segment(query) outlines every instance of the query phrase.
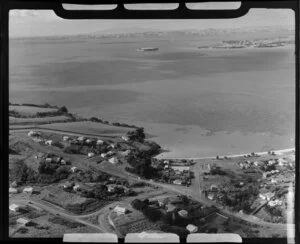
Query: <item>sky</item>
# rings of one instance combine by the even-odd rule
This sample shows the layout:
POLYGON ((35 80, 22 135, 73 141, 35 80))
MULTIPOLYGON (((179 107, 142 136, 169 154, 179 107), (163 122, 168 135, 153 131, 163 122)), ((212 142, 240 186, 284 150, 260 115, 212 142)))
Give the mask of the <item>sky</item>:
MULTIPOLYGON (((221 21, 216 19, 203 20, 67 20, 59 17, 51 10, 10 10, 9 31, 11 37, 51 36, 60 35, 70 35, 85 34, 100 31, 104 31, 108 32, 117 28, 119 30, 142 28, 151 29, 160 31, 177 30, 217 28, 240 28, 249 27, 272 26, 286 26, 292 29, 294 28, 294 13, 292 10, 282 9, 251 9, 246 15, 239 18, 231 19, 226 19, 221 21)), ((190 6, 195 8, 200 7, 212 8, 212 3, 197 3, 190 6)), ((222 5, 222 3, 217 6, 235 9, 239 7, 234 3, 227 5, 222 5)), ((165 5, 159 4, 159 8, 165 8, 165 5)), ((65 8, 72 9, 72 6, 65 6, 65 8)))

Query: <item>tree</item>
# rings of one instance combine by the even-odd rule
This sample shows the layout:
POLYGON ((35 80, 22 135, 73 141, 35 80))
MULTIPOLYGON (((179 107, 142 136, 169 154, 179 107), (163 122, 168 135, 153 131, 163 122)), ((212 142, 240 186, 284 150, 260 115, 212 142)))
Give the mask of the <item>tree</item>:
POLYGON ((61 106, 63 107, 59 108, 58 112, 61 113, 68 113, 68 109, 64 106, 61 106))

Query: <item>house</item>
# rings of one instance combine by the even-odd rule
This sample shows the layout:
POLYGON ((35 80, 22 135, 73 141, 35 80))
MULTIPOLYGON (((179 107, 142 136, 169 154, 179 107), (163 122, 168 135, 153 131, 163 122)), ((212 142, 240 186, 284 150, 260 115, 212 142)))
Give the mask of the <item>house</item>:
POLYGON ((100 140, 97 140, 96 144, 99 145, 103 145, 104 141, 103 141, 99 139, 100 140))
POLYGON ((181 217, 186 218, 187 218, 188 212, 185 210, 180 210, 178 213, 181 217))
POLYGON ((105 153, 101 153, 100 157, 101 156, 103 158, 104 158, 108 155, 105 153))
POLYGON ((120 161, 115 157, 112 158, 111 157, 108 161, 113 164, 116 164, 120 161))
POLYGON ((38 132, 33 131, 29 131, 28 136, 40 136, 40 133, 38 132))
POLYGON ((287 164, 287 161, 281 158, 277 159, 277 161, 279 166, 283 166, 287 164))
POLYGON ((213 184, 210 186, 210 190, 213 191, 217 191, 218 189, 217 185, 213 184))
POLYGON ((164 199, 158 199, 158 205, 161 207, 165 205, 166 203, 167 205, 168 199, 166 198, 162 198, 164 199))
POLYGON ((50 163, 52 162, 52 158, 47 158, 46 157, 45 162, 50 163))
POLYGON ((120 153, 120 154, 124 156, 128 156, 130 152, 130 150, 127 150, 120 153))
POLYGON ((259 196, 262 200, 265 200, 270 201, 272 197, 274 197, 275 194, 271 192, 266 192, 268 193, 260 193, 259 196))
POLYGON ((178 179, 177 179, 173 181, 173 184, 182 185, 182 181, 178 179))
POLYGON ((167 165, 169 164, 169 161, 167 160, 166 159, 163 163, 167 165))
POLYGON ((186 226, 186 228, 190 233, 194 233, 198 231, 198 227, 194 225, 190 224, 186 226))
POLYGON ((110 192, 114 192, 115 190, 115 185, 107 185, 107 191, 110 192))
POLYGON ((23 193, 32 193, 33 189, 32 187, 26 187, 23 189, 23 193))
POLYGON ((173 170, 182 172, 183 171, 189 171, 190 169, 190 167, 186 166, 171 166, 171 167, 173 170))
POLYGON ((9 210, 14 211, 12 212, 16 212, 19 211, 20 207, 19 209, 19 205, 15 204, 11 204, 9 207, 9 210))
POLYGON ((67 136, 63 136, 63 141, 68 141, 69 139, 69 137, 67 136))
POLYGON ((244 182, 240 182, 239 184, 240 186, 244 186, 244 182))
POLYGON ((63 188, 66 189, 74 188, 72 187, 76 184, 73 182, 65 182, 67 183, 63 184, 63 188))
POLYGON ((77 184, 73 186, 73 190, 76 191, 77 191, 81 188, 79 184, 77 184))
POLYGON ((273 177, 271 180, 271 183, 275 184, 276 182, 277 184, 277 179, 276 181, 273 177))
POLYGON ((270 207, 274 207, 280 205, 278 206, 282 205, 283 202, 281 200, 277 199, 275 200, 269 201, 268 204, 270 207))
POLYGON ((54 157, 53 160, 55 163, 60 163, 61 159, 61 157, 54 157))
POLYGON ((112 151, 110 151, 106 154, 109 156, 115 155, 114 154, 114 152, 112 151))
POLYGON ((11 194, 15 194, 19 192, 18 191, 16 188, 10 187, 9 189, 9 193, 11 194))
POLYGON ((77 138, 78 141, 82 142, 86 139, 82 136, 81 136, 77 138))
POLYGON ((67 163, 68 162, 64 159, 63 158, 60 162, 61 165, 66 165, 67 163))
POLYGON ((258 160, 257 162, 256 160, 253 164, 256 166, 260 165, 259 164, 258 160))
POLYGON ((86 141, 84 141, 88 144, 91 144, 92 142, 92 140, 90 139, 86 139, 86 141))
POLYGON ((123 135, 121 138, 125 141, 127 142, 131 140, 130 139, 127 135, 123 135))
POLYGON ((53 146, 52 145, 53 141, 51 140, 47 140, 46 142, 45 140, 45 145, 53 146))
POLYGON ((92 157, 96 155, 92 152, 89 152, 88 155, 88 157, 92 157))
POLYGON ((72 166, 70 170, 74 173, 76 170, 77 172, 77 167, 73 166, 73 168, 72 166))
POLYGON ((31 221, 25 218, 19 218, 16 220, 18 224, 20 224, 24 226, 26 225, 31 221))
POLYGON ((165 165, 164 168, 164 169, 168 169, 169 167, 169 165, 165 165))
POLYGON ((168 203, 166 206, 166 210, 167 212, 171 212, 175 210, 176 208, 176 206, 172 204, 168 203))
POLYGON ((210 192, 207 196, 208 199, 213 200, 214 200, 215 196, 215 194, 211 193, 210 192))
POLYGON ((127 213, 126 212, 126 208, 118 206, 116 206, 113 211, 117 213, 119 215, 127 213))

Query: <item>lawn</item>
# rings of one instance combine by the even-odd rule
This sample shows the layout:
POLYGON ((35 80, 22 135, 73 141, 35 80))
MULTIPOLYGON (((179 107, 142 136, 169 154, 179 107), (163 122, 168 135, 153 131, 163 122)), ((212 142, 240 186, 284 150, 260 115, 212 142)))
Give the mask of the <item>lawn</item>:
POLYGON ((99 123, 87 121, 82 121, 84 122, 79 122, 59 123, 55 123, 47 125, 43 125, 39 127, 41 128, 59 130, 64 131, 89 135, 102 136, 102 135, 111 136, 121 136, 128 132, 128 131, 133 130, 132 128, 120 127, 110 125, 99 123))
POLYGON ((33 118, 19 118, 11 117, 10 115, 9 120, 9 124, 11 125, 15 125, 19 124, 19 125, 41 124, 49 123, 54 122, 59 122, 66 121, 70 120, 70 118, 66 116, 57 116, 51 117, 33 118))

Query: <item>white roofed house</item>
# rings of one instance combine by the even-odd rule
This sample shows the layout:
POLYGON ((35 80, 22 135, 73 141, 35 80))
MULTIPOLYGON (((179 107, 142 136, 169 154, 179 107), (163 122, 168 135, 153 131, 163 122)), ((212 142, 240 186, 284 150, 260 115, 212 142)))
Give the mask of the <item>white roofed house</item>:
POLYGON ((101 156, 103 158, 104 158, 108 155, 105 153, 101 153, 100 157, 101 156))
POLYGON ((77 191, 81 188, 79 184, 77 184, 73 186, 73 190, 76 191, 77 191))
POLYGON ((103 141, 99 139, 100 140, 97 140, 96 144, 99 145, 103 145, 104 143, 104 141, 103 141))
POLYGON ((52 140, 47 140, 46 142, 45 140, 45 145, 47 145, 52 146, 53 142, 52 140))
POLYGON ((198 227, 194 225, 190 224, 186 226, 186 228, 190 233, 194 233, 198 231, 198 227))
POLYGON ((23 189, 23 193, 32 193, 33 192, 33 188, 31 187, 26 187, 23 189))
POLYGON ((113 164, 116 164, 120 161, 115 157, 112 158, 111 159, 110 157, 109 162, 113 164))
POLYGON ((91 144, 92 142, 92 140, 91 139, 87 139, 84 141, 88 144, 91 144))
POLYGON ((20 207, 19 209, 19 205, 15 204, 11 204, 9 207, 9 210, 14 211, 12 212, 16 212, 19 211, 20 207))
POLYGON ((182 180, 177 179, 173 181, 173 184, 180 185, 182 185, 182 180))
POLYGON ((268 193, 260 193, 259 196, 262 200, 266 200, 269 201, 273 198, 275 194, 271 192, 266 192, 268 193))
POLYGON ((96 155, 92 152, 89 152, 88 155, 88 157, 92 157, 96 155))
POLYGON ((72 166, 70 170, 72 171, 70 172, 74 172, 73 173, 77 171, 77 167, 73 166, 73 168, 72 166))
POLYGON ((121 138, 125 141, 127 142, 131 140, 130 139, 127 135, 123 135, 121 138))
POLYGON ((85 139, 85 137, 81 136, 80 135, 77 139, 78 141, 83 142, 85 139))
POLYGON ((116 206, 113 211, 117 213, 119 215, 127 213, 126 212, 126 208, 124 207, 116 206))
POLYGON ((24 226, 31 222, 29 219, 25 218, 19 218, 16 220, 18 224, 20 224, 24 226))
POLYGON ((69 137, 67 136, 63 136, 63 141, 65 141, 65 142, 69 140, 69 137))
POLYGON ((115 185, 107 185, 107 191, 110 192, 114 192, 115 190, 115 185))
POLYGON ((48 157, 50 158, 46 158, 45 161, 45 162, 50 163, 52 162, 52 158, 48 157))
POLYGON ((11 194, 15 194, 19 192, 18 191, 16 188, 10 187, 9 189, 9 193, 11 194))
POLYGON ((28 134, 28 136, 40 136, 40 133, 35 131, 29 131, 28 134))

